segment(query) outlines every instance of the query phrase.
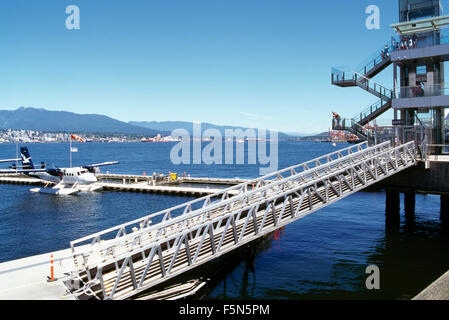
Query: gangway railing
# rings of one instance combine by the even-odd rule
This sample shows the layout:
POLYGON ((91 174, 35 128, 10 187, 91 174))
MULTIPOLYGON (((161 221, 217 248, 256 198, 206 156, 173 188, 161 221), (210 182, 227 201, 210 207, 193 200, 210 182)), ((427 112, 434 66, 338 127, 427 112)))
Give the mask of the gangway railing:
POLYGON ((256 179, 249 180, 245 182, 222 190, 220 192, 187 202, 177 206, 154 213, 145 217, 140 218, 102 231, 73 241, 71 243, 72 254, 76 254, 76 245, 89 244, 94 245, 101 240, 115 238, 125 235, 137 227, 139 228, 152 222, 162 222, 173 218, 179 215, 185 214, 195 209, 204 207, 212 203, 214 198, 223 200, 230 198, 231 191, 235 191, 239 194, 261 187, 278 179, 282 179, 314 168, 337 160, 343 160, 350 155, 362 151, 368 147, 368 143, 363 143, 356 145, 347 147, 331 153, 327 154, 297 165, 292 166, 264 176, 256 179))
POLYGON ((365 143, 349 147, 302 164, 284 169, 274 173, 219 192, 214 197, 210 196, 186 203, 71 242, 72 253, 76 268, 72 273, 72 277, 81 281, 84 291, 100 299, 125 299, 192 269, 274 231, 317 210, 411 166, 416 164, 417 154, 414 141, 394 148, 389 141, 370 147, 365 143), (240 191, 236 196, 229 197, 230 189, 240 191), (152 224, 151 219, 160 218, 158 223, 152 224), (127 228, 136 225, 129 234, 127 228), (104 237, 112 234, 116 236, 111 238, 104 237), (173 212, 181 213, 174 217, 173 212))

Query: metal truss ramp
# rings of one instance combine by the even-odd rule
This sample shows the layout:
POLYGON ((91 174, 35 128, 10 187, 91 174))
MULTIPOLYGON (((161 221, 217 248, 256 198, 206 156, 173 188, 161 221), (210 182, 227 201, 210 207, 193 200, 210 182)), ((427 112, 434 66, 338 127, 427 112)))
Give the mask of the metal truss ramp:
POLYGON ((70 243, 75 266, 71 273, 72 280, 79 282, 81 287, 75 293, 81 299, 94 297, 98 299, 125 299, 142 292, 272 232, 315 211, 354 193, 368 186, 416 164, 418 156, 414 141, 393 148, 388 142, 369 147, 366 142, 337 151, 298 165, 287 168, 263 177, 240 184, 211 195, 149 215, 139 219, 75 240, 70 243))

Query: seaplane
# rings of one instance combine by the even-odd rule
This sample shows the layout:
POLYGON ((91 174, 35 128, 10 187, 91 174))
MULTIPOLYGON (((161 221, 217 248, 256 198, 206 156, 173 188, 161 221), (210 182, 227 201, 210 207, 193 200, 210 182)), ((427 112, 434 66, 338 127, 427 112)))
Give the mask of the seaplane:
POLYGON ((76 167, 60 168, 53 166, 49 167, 42 161, 40 168, 36 168, 33 163, 30 153, 27 147, 20 147, 21 158, 0 160, 0 162, 16 162, 8 169, 0 170, 0 173, 20 173, 43 180, 47 182, 44 187, 30 189, 30 192, 39 193, 43 193, 59 195, 68 195, 75 194, 82 192, 100 191, 103 187, 97 184, 97 178, 95 174, 98 172, 100 167, 118 164, 119 162, 115 161, 92 164, 76 167), (22 166, 17 166, 19 161, 22 166))

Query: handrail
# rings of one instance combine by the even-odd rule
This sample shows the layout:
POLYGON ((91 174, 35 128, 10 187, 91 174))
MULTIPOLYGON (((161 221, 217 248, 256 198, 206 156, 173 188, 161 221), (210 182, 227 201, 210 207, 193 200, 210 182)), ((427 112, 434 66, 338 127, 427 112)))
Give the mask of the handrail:
POLYGON ((356 67, 357 72, 360 74, 366 75, 368 73, 372 70, 378 65, 385 61, 387 61, 390 57, 390 53, 391 49, 389 45, 387 49, 383 46, 379 48, 372 54, 356 67))
POLYGON ((355 84, 368 90, 370 89, 382 96, 383 100, 388 100, 394 98, 394 91, 383 86, 377 83, 364 75, 354 71, 342 71, 338 69, 332 68, 332 82, 354 82, 355 84), (349 77, 346 75, 349 74, 349 77))
MULTIPOLYGON (((390 61, 390 56, 391 46, 387 45, 387 48, 384 46, 378 49, 370 56, 363 61, 363 62, 356 66, 355 71, 351 71, 351 73, 357 73, 361 75, 366 75, 381 63, 390 61)), ((332 75, 343 75, 343 77, 337 77, 336 81, 343 81, 349 79, 344 79, 344 74, 346 71, 339 70, 338 68, 332 68, 332 75)))
POLYGON ((400 98, 414 98, 434 96, 444 96, 449 95, 449 83, 437 83, 439 84, 427 85, 403 86, 397 88, 396 96, 400 98))
POLYGON ((381 103, 384 101, 382 99, 378 100, 369 106, 352 118, 355 122, 359 122, 364 119, 371 114, 379 109, 386 104, 381 103))
POLYGON ((392 53, 393 52, 408 50, 420 48, 425 48, 438 45, 449 44, 449 36, 442 36, 434 38, 432 37, 427 37, 424 41, 418 38, 414 41, 410 42, 411 35, 405 35, 401 37, 399 36, 392 37, 394 44, 391 49, 392 53))
POLYGON ((358 82, 362 85, 373 90, 388 99, 393 99, 394 97, 394 91, 385 87, 362 75, 357 73, 358 72, 354 72, 355 76, 355 79, 356 83, 358 82), (372 83, 375 85, 372 87, 370 87, 370 83, 372 83), (358 80, 360 78, 364 79, 362 81, 358 80), (376 89, 380 88, 379 89, 379 90, 376 89), (389 93, 389 95, 386 94, 389 93))

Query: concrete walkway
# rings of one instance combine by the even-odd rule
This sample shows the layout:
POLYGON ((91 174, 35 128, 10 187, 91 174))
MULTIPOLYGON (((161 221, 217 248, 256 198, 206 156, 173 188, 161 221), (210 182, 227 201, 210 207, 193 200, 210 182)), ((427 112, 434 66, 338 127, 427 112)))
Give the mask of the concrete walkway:
POLYGON ((76 298, 68 292, 66 287, 62 280, 68 276, 63 274, 73 266, 73 261, 69 249, 59 251, 53 252, 54 262, 54 277, 58 280, 53 282, 47 282, 47 277, 50 276, 50 267, 51 253, 43 254, 6 262, 0 264, 0 300, 62 300, 66 299, 73 300, 76 298))
POLYGON ((420 293, 411 300, 449 300, 449 271, 448 271, 431 284, 420 293))

